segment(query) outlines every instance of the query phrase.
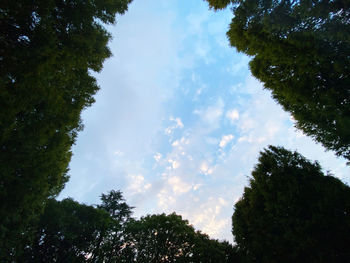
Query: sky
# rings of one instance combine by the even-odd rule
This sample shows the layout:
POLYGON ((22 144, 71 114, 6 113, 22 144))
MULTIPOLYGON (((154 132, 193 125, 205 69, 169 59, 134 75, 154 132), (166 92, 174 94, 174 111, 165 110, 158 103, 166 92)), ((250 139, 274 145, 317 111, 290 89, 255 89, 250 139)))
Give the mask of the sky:
POLYGON ((330 171, 349 185, 350 179, 350 168, 342 158, 336 158, 333 152, 326 152, 322 146, 295 129, 293 118, 272 99, 269 91, 263 90, 263 85, 250 74, 248 66, 249 58, 229 46, 226 34, 232 15, 229 9, 213 12, 203 0, 134 0, 126 14, 118 17, 116 25, 107 27, 114 39, 109 44, 113 56, 105 62, 103 70, 95 75, 101 90, 95 96, 96 102, 81 114, 85 129, 79 134, 76 144, 72 147, 73 155, 70 165, 70 179, 58 199, 69 197, 87 204, 98 204, 100 195, 111 190, 121 190, 128 204, 135 207, 133 216, 137 218, 148 214, 176 212, 196 228, 214 238, 233 242, 231 231, 231 219, 234 203, 241 197, 260 152, 270 144, 296 150, 311 160, 318 160, 325 172, 330 171))

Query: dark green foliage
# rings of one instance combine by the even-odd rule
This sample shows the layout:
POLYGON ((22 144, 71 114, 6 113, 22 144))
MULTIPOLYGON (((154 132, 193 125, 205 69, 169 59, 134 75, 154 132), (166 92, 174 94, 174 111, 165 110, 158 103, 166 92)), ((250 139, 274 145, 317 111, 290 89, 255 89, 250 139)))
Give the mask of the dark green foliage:
POLYGON ((282 105, 285 110, 290 112, 296 120, 296 127, 323 144, 327 149, 334 150, 337 154, 350 160, 350 37, 350 6, 349 1, 340 0, 334 1, 293 1, 281 0, 277 1, 255 0, 208 1, 213 8, 222 8, 232 1, 234 17, 227 33, 230 43, 240 51, 252 57, 250 64, 251 73, 264 83, 265 88, 271 90, 274 99, 282 105))
POLYGON ((113 190, 106 194, 102 194, 101 197, 102 204, 97 207, 108 212, 112 218, 123 224, 130 219, 131 213, 132 215, 132 209, 135 207, 130 207, 125 201, 125 200, 122 195, 122 192, 118 190, 118 191, 113 190))
POLYGON ((128 249, 133 249, 135 258, 131 262, 186 262, 190 257, 194 239, 194 234, 195 232, 192 226, 190 226, 186 220, 182 220, 181 216, 174 214, 167 215, 163 214, 159 215, 149 215, 138 220, 131 222, 128 227, 128 249))
POLYGON ((182 217, 174 213, 169 215, 162 214, 160 215, 149 215, 138 220, 131 221, 128 225, 127 230, 127 246, 124 252, 123 259, 127 262, 214 262, 218 263, 223 262, 229 262, 233 249, 231 245, 226 242, 220 242, 216 240, 212 240, 206 235, 195 231, 193 227, 189 224, 187 220, 183 220, 182 217))
POLYGON ((2 0, 0 6, 0 164, 0 256, 11 254, 13 249, 23 237, 24 230, 41 210, 47 198, 59 194, 68 178, 67 167, 71 157, 71 147, 75 140, 77 133, 82 127, 79 114, 94 101, 93 96, 99 88, 89 72, 101 70, 103 61, 111 55, 107 45, 110 36, 101 23, 115 23, 115 13, 124 13, 131 0, 73 0, 69 1, 59 0, 2 0))
POLYGON ((199 231, 195 232, 194 245, 191 252, 192 254, 190 261, 186 262, 193 262, 214 263, 219 262, 226 263, 240 263, 239 259, 237 258, 237 254, 234 247, 226 241, 219 241, 214 239, 210 239, 209 236, 199 231))
POLYGON ((121 191, 116 191, 112 190, 107 194, 102 194, 101 196, 102 204, 96 207, 105 211, 109 214, 112 219, 112 223, 109 229, 100 238, 94 254, 91 258, 93 261, 104 262, 119 262, 123 259, 121 259, 122 252, 125 246, 125 231, 126 225, 131 219, 132 209, 135 207, 130 207, 123 198, 121 191))
POLYGON ((235 205, 235 211, 232 218, 233 222, 233 232, 239 250, 249 262, 269 263, 290 262, 350 262, 350 188, 339 180, 329 175, 324 175, 319 164, 311 162, 296 152, 291 152, 281 148, 271 146, 261 154, 258 163, 253 171, 250 186, 245 188, 243 196, 235 205))
POLYGON ((210 7, 216 9, 214 10, 223 9, 226 7, 232 2, 234 1, 230 0, 207 0, 207 2, 209 2, 210 7))
POLYGON ((131 208, 125 202, 120 191, 112 191, 106 195, 101 196, 102 204, 96 207, 84 205, 69 199, 58 201, 49 198, 47 205, 36 226, 32 230, 34 239, 23 247, 24 252, 16 259, 20 262, 123 262, 127 263, 134 262, 146 263, 157 262, 210 262, 215 263, 228 262, 232 263, 239 262, 237 250, 228 243, 211 239, 206 235, 194 230, 188 222, 174 213, 170 215, 150 215, 137 220, 131 218, 131 208))
POLYGON ((102 204, 97 207, 89 206, 76 202, 71 199, 65 199, 61 201, 57 201, 53 199, 49 199, 45 209, 38 222, 33 230, 34 236, 33 241, 27 243, 24 249, 24 253, 17 253, 22 255, 19 261, 24 262, 119 262, 122 248, 124 243, 125 225, 129 220, 132 212, 130 207, 125 203, 121 191, 111 191, 110 193, 101 195, 102 204))
POLYGON ((32 245, 27 247, 23 257, 21 261, 26 262, 86 262, 93 254, 96 250, 99 240, 112 225, 112 220, 107 212, 93 207, 81 204, 70 199, 65 199, 60 202, 53 199, 49 199, 47 205, 43 214, 40 218, 38 226, 34 233, 34 241, 32 245))

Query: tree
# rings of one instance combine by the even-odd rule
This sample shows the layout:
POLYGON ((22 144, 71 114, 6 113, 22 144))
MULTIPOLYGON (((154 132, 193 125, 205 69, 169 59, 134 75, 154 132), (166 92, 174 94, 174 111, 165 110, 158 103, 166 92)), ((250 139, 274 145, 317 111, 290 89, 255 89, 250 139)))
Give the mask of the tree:
POLYGON ((250 67, 252 74, 264 83, 264 87, 272 92, 273 97, 286 111, 290 112, 296 121, 296 127, 322 144, 327 149, 335 151, 337 155, 342 156, 350 160, 350 73, 350 44, 349 35, 350 7, 349 2, 344 0, 328 1, 317 0, 297 1, 282 0, 276 1, 254 0, 207 0, 213 9, 223 9, 231 2, 234 15, 227 34, 231 45, 237 48, 237 50, 251 56, 250 67))
POLYGON ((241 262, 237 252, 235 248, 231 244, 226 241, 221 241, 214 239, 210 239, 208 235, 199 231, 195 232, 194 245, 191 252, 191 257, 190 262, 217 263, 215 262, 230 263, 237 263, 241 262))
POLYGON ((91 71, 100 71, 104 60, 111 55, 107 45, 110 36, 102 24, 114 24, 116 13, 124 13, 131 0, 93 0, 89 1, 79 0, 19 0, 15 1, 5 0, 0 2, 0 108, 0 177, 0 237, 0 257, 12 254, 23 238, 26 229, 42 210, 48 197, 53 197, 59 193, 68 179, 68 166, 71 156, 71 147, 75 140, 77 133, 82 127, 80 112, 94 102, 93 96, 98 89, 95 79, 91 75, 91 71))
POLYGON ((23 258, 19 261, 26 262, 87 262, 93 256, 99 241, 100 237, 104 235, 112 225, 112 220, 107 212, 97 208, 78 203, 69 198, 61 201, 57 201, 53 199, 49 199, 44 213, 40 218, 38 225, 34 232, 34 238, 33 243, 25 247, 25 252, 23 258))
POLYGON ((210 239, 207 235, 195 230, 188 222, 174 213, 170 215, 149 215, 138 220, 131 219, 131 208, 125 202, 120 191, 112 191, 101 196, 102 204, 97 206, 90 206, 79 203, 69 198, 61 201, 49 199, 44 211, 35 227, 32 228, 33 240, 22 247, 24 253, 17 253, 18 257, 6 261, 8 262, 67 262, 167 262, 233 262, 239 262, 237 250, 227 242, 210 239))
POLYGON ((97 208, 105 211, 109 214, 113 221, 111 227, 104 234, 99 237, 98 243, 96 247, 96 251, 91 258, 92 260, 100 262, 118 262, 123 259, 121 259, 122 252, 125 246, 126 225, 131 219, 132 209, 135 207, 130 207, 125 201, 122 195, 122 192, 118 190, 118 191, 113 190, 106 194, 101 195, 102 204, 97 206, 97 208))
POLYGON ((96 207, 78 203, 70 198, 59 201, 53 199, 49 199, 42 215, 33 230, 34 236, 33 241, 27 243, 24 247, 24 253, 15 253, 18 254, 24 254, 19 261, 22 262, 119 262, 122 246, 125 242, 125 225, 131 218, 132 208, 127 205, 120 191, 112 191, 101 196, 102 204, 96 207))
POLYGON ((239 250, 249 262, 267 262, 271 263, 278 262, 350 262, 350 188, 339 180, 329 175, 324 175, 320 166, 317 162, 311 162, 296 152, 292 152, 279 147, 271 146, 260 154, 259 161, 253 171, 249 186, 245 188, 243 196, 235 205, 235 210, 232 218, 233 232, 239 250))
POLYGON ((168 215, 163 214, 157 215, 149 215, 138 220, 134 220, 129 223, 127 227, 127 244, 123 256, 124 262, 214 262, 227 262, 231 252, 232 246, 226 242, 220 242, 216 240, 212 240, 206 235, 195 231, 193 227, 189 224, 187 220, 183 220, 181 216, 174 213, 168 215))

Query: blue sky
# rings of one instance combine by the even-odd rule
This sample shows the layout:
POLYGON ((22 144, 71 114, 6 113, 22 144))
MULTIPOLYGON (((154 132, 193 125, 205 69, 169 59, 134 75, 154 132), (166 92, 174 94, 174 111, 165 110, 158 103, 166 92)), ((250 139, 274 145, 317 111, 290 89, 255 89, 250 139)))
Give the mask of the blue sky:
POLYGON ((59 198, 72 197, 78 201, 90 204, 99 204, 99 196, 113 189, 122 191, 129 205, 135 206, 134 216, 138 217, 146 214, 175 212, 180 214, 198 229, 214 238, 225 239, 232 242, 231 219, 234 204, 241 195, 259 154, 269 144, 283 146, 292 150, 297 150, 309 159, 318 160, 325 170, 329 170, 346 183, 350 183, 350 170, 344 159, 336 158, 332 152, 325 152, 323 147, 293 128, 293 119, 272 100, 269 92, 264 90, 259 82, 251 76, 248 67, 249 58, 237 52, 229 46, 225 35, 232 16, 230 10, 215 12, 209 9, 206 2, 199 0, 134 0, 127 13, 118 19, 117 25, 108 27, 113 36, 110 47, 114 56, 105 62, 103 71, 96 76, 101 89, 95 97, 97 102, 83 112, 82 117, 85 126, 73 148, 73 156, 70 166, 70 179, 59 198))

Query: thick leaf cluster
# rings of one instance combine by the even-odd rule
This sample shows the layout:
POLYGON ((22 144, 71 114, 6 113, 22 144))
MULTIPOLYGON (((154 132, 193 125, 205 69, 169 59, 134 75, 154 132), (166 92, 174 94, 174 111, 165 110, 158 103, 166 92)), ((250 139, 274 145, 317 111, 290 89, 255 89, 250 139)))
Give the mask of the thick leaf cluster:
POLYGON ((349 248, 350 240, 350 188, 339 180, 331 176, 323 174, 318 163, 312 163, 296 152, 291 152, 281 148, 271 146, 261 154, 258 163, 253 171, 249 186, 244 189, 243 197, 235 205, 235 211, 232 218, 233 228, 233 233, 239 249, 248 262, 267 262, 271 263, 278 262, 346 262, 350 260, 349 248))
POLYGON ((284 109, 292 114, 296 121, 296 127, 322 144, 329 150, 334 150, 337 155, 350 159, 350 51, 350 6, 348 1, 341 0, 333 1, 298 1, 280 0, 276 1, 268 0, 207 0, 212 7, 216 9, 223 8, 232 2, 234 16, 227 34, 231 44, 239 51, 251 56, 250 68, 253 75, 263 82, 266 89, 270 90, 274 99, 282 105, 284 109))
POLYGON ((47 198, 59 194, 68 178, 67 169, 71 156, 71 147, 75 140, 77 133, 82 127, 80 116, 81 111, 93 103, 93 96, 98 89, 96 81, 91 75, 91 71, 100 71, 103 61, 111 55, 107 45, 110 36, 101 23, 115 23, 115 13, 124 13, 131 0, 74 0, 70 1, 60 0, 5 0, 0 2, 0 90, 0 178, 0 254, 8 255, 12 253, 11 248, 21 240, 25 228, 34 217, 39 214, 47 198))
POLYGON ((125 202, 120 191, 112 191, 107 194, 103 194, 101 198, 102 204, 96 207, 82 204, 68 198, 61 201, 57 201, 49 198, 44 211, 32 231, 34 238, 21 248, 24 251, 19 258, 19 262, 119 262, 122 248, 125 242, 124 237, 125 224, 131 219, 132 207, 128 206, 125 202), (113 215, 110 210, 104 208, 114 206, 115 203, 121 205, 113 210, 113 215))
POLYGON ((95 207, 81 204, 70 199, 59 201, 49 199, 45 209, 38 222, 32 230, 33 240, 23 246, 24 253, 18 258, 19 262, 123 262, 127 263, 136 262, 144 263, 159 262, 210 262, 215 263, 238 262, 235 257, 237 253, 229 243, 211 239, 206 235, 194 230, 192 226, 180 216, 174 213, 169 215, 149 215, 138 220, 131 219, 132 208, 126 204, 120 191, 112 191, 101 196, 102 204, 95 207))
POLYGON ((205 263, 214 262, 220 263, 231 262, 239 262, 233 261, 235 254, 233 247, 227 242, 221 242, 211 239, 205 234, 195 231, 191 225, 179 215, 173 213, 168 215, 164 214, 154 215, 150 215, 143 217, 139 220, 134 220, 129 223, 126 231, 127 239, 127 244, 123 256, 125 262, 184 262, 188 263, 193 262, 201 262, 205 263))

